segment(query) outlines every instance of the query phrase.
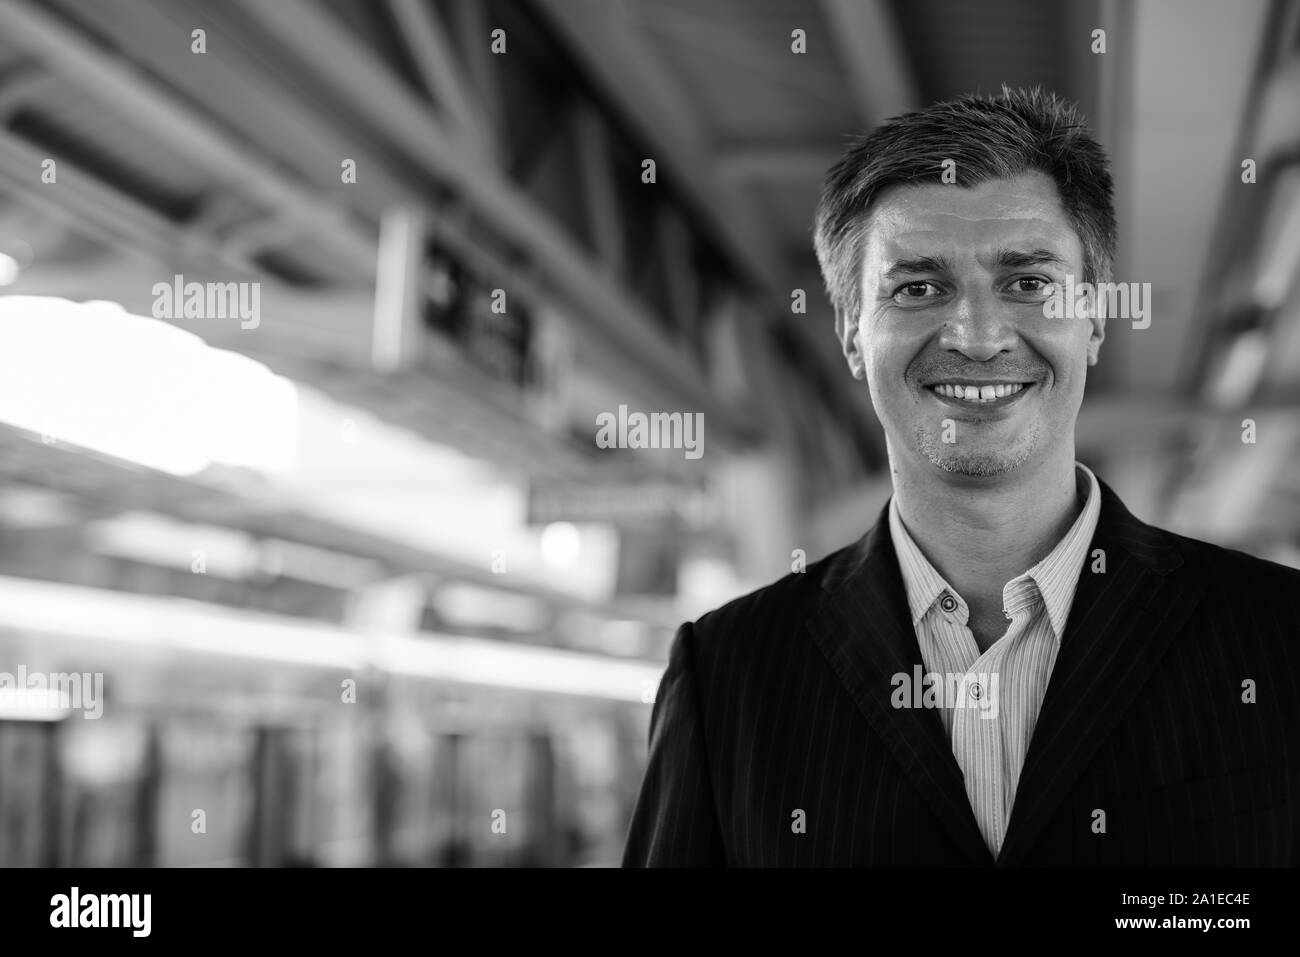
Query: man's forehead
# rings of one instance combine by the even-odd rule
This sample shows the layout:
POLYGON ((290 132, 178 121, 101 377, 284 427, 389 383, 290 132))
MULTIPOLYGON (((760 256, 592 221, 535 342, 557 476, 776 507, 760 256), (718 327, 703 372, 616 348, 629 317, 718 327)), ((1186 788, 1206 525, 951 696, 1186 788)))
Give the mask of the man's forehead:
POLYGON ((892 187, 877 197, 864 234, 870 258, 916 255, 947 255, 1023 245, 1057 248, 1064 257, 1081 253, 1076 235, 1066 215, 1054 183, 1044 174, 1034 173, 1007 179, 992 179, 971 187, 942 184, 892 187))

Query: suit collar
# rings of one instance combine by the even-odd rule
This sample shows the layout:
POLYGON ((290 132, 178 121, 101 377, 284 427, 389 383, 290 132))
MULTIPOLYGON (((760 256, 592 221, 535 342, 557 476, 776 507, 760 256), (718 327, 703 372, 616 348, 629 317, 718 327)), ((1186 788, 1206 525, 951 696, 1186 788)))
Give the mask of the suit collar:
POLYGON ((963 777, 936 711, 895 708, 891 701, 897 675, 911 676, 922 658, 910 616, 903 582, 889 532, 886 503, 872 529, 856 543, 833 556, 824 575, 822 600, 807 622, 807 628, 859 708, 897 760, 903 772, 972 864, 991 866, 994 860, 984 843, 964 790, 963 777))
MULTIPOLYGON (((1079 580, 1066 629, 1024 763, 1007 832, 997 863, 1012 866, 1023 863, 1045 826, 1106 739, 1127 712, 1173 642, 1193 616, 1204 594, 1191 575, 1179 572, 1185 561, 1173 535, 1137 520, 1109 487, 1102 483, 1102 513, 1079 580)), ((1082 820, 1077 826, 1088 827, 1092 820, 1082 820)))
MULTIPOLYGON (((1173 574, 1184 562, 1172 536, 1133 517, 1110 487, 1100 480, 1101 512, 1078 583, 1066 630, 1024 765, 998 865, 1020 864, 1105 736, 1119 720, 1169 644, 1194 611, 1200 595, 1185 577, 1173 574)), ((937 711, 893 707, 894 675, 912 675, 914 667, 923 663, 890 533, 887 502, 873 526, 858 542, 831 557, 822 581, 822 600, 807 622, 809 632, 868 721, 896 758, 905 775, 973 865, 991 865, 994 860, 980 834, 964 788, 963 777, 937 711)))

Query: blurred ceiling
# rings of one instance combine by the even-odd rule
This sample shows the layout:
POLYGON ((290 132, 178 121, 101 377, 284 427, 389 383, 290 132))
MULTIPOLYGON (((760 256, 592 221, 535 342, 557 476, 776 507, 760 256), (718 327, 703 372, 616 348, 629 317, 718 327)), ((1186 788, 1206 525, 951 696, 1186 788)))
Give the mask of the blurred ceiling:
POLYGON ((117 300, 146 315, 154 279, 180 272, 264 279, 277 316, 257 337, 214 326, 201 335, 420 432, 535 477, 574 478, 604 466, 587 443, 538 425, 526 397, 504 393, 456 361, 378 371, 371 360, 376 253, 386 212, 401 206, 419 212, 442 248, 503 282, 571 331, 583 392, 599 405, 630 391, 658 407, 703 409, 725 449, 775 442, 805 466, 808 502, 875 492, 883 473, 882 440, 865 392, 845 374, 811 249, 811 219, 822 176, 846 140, 884 117, 965 91, 1042 83, 1080 102, 1115 159, 1122 247, 1116 278, 1152 283, 1156 314, 1147 330, 1114 323, 1079 424, 1080 456, 1105 463, 1141 515, 1195 526, 1206 512, 1188 503, 1248 494, 1248 507, 1218 533, 1284 523, 1300 533, 1293 462, 1300 400, 1300 327, 1293 299, 1261 309, 1250 290, 1269 248, 1243 238, 1260 232, 1300 246, 1285 221, 1264 230, 1270 209, 1300 204, 1278 185, 1300 151, 1300 131, 1272 135, 1300 98, 1291 65, 1300 53, 1300 5, 1279 0, 1078 0, 1074 2, 927 0, 533 0, 517 3, 446 0, 211 2, 164 0, 0 0, 0 240, 27 243, 32 259, 10 291, 117 300), (1256 408, 1272 451, 1243 461, 1235 425, 1256 408), (639 178, 643 157, 657 160, 661 189, 648 197, 639 178), (39 185, 40 161, 55 155, 61 164, 57 190, 39 185), (1242 184, 1240 161, 1255 154, 1260 181, 1242 184), (340 156, 357 160, 357 183, 340 183, 340 156), (791 314, 791 291, 808 291, 808 315, 791 314), (505 57, 488 50, 495 28, 510 38, 505 57), (192 30, 206 30, 207 54, 192 53, 192 30), (791 51, 794 30, 805 30, 806 54, 791 51), (1106 53, 1092 52, 1097 28, 1106 30, 1106 53))

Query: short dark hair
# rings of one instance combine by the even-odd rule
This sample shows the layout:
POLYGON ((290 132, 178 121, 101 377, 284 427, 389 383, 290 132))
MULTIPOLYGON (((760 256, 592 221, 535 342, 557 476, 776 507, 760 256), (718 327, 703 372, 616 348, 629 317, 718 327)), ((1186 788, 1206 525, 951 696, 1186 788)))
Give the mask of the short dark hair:
POLYGON ((1117 234, 1107 153, 1087 130, 1076 105, 1040 88, 1027 90, 1004 87, 1000 96, 969 94, 889 119, 869 133, 855 138, 842 158, 827 172, 816 214, 814 244, 828 294, 835 307, 856 317, 861 307, 861 265, 865 228, 873 201, 886 187, 937 183, 944 159, 955 160, 956 186, 973 186, 994 178, 1008 178, 1038 170, 1055 181, 1067 218, 1079 236, 1083 250, 1084 282, 1110 281, 1117 234))

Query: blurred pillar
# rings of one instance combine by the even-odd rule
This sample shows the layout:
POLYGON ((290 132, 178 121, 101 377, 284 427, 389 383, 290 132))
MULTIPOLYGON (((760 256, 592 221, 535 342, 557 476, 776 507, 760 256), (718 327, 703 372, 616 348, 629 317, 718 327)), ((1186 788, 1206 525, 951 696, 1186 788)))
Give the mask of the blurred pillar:
POLYGON ((41 732, 41 742, 39 752, 41 756, 43 776, 43 799, 39 812, 39 825, 42 837, 41 867, 57 867, 59 863, 60 813, 65 804, 62 799, 64 783, 61 766, 57 756, 61 722, 50 722, 40 726, 41 732))
POLYGON ((245 857, 251 867, 272 867, 278 865, 280 840, 282 831, 279 820, 280 796, 279 764, 276 729, 260 725, 254 731, 252 770, 253 805, 251 825, 248 830, 245 857))
MULTIPOLYGON (((358 706, 363 709, 362 718, 372 783, 371 798, 371 837, 375 863, 383 867, 394 862, 395 849, 392 843, 394 820, 400 785, 389 739, 392 722, 388 672, 376 668, 370 670, 364 679, 365 691, 359 695, 358 706)), ((426 597, 425 583, 415 577, 399 577, 372 583, 358 589, 349 605, 344 625, 369 634, 380 642, 386 634, 411 634, 417 630, 426 597)))
POLYGON ((395 771, 395 764, 387 735, 387 726, 377 720, 373 728, 374 736, 371 743, 371 779, 374 783, 374 814, 372 818, 372 834, 376 866, 392 866, 398 857, 393 841, 397 803, 401 783, 395 771))
POLYGON ((563 823, 556 799, 556 761, 551 738, 545 731, 529 734, 528 745, 530 774, 528 785, 528 822, 531 833, 526 835, 523 866, 553 867, 562 865, 562 852, 563 823))
POLYGON ((157 832, 159 799, 162 785, 162 748, 159 727, 152 721, 146 728, 146 744, 139 778, 132 803, 134 818, 135 845, 133 867, 152 867, 157 865, 157 832))
POLYGON ((463 833, 463 803, 461 793, 461 764, 464 759, 464 734, 452 733, 441 736, 438 765, 443 775, 439 791, 445 798, 444 810, 450 823, 449 834, 440 852, 439 866, 454 868, 464 866, 470 861, 469 847, 463 833))
POLYGON ((721 484, 725 491, 727 521, 735 546, 736 573, 743 579, 750 581, 769 581, 791 572, 792 551, 797 548, 809 548, 800 531, 799 483, 789 456, 778 448, 766 448, 732 458, 721 469, 721 484))

